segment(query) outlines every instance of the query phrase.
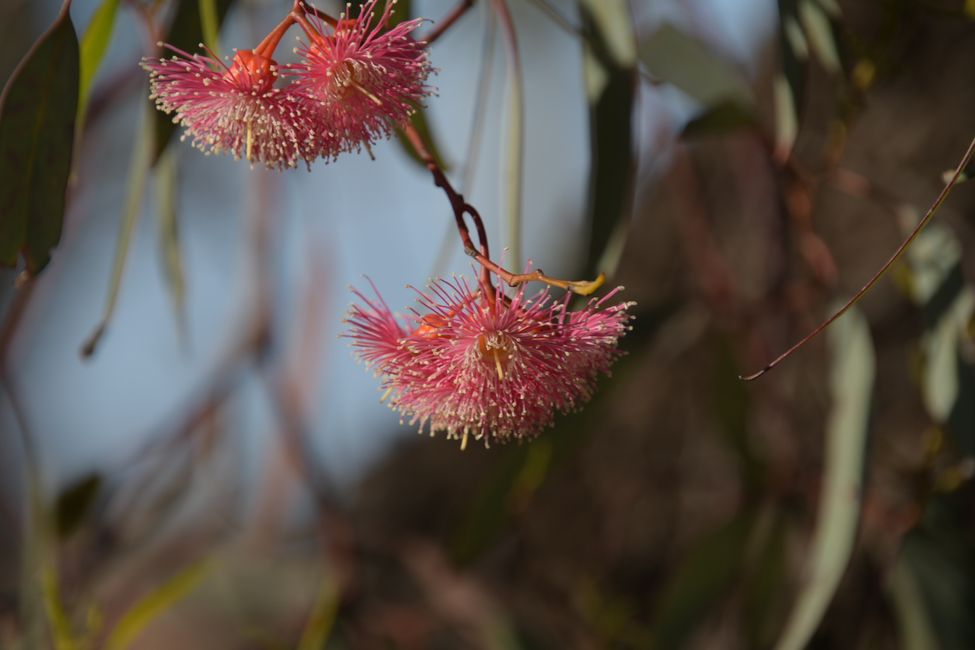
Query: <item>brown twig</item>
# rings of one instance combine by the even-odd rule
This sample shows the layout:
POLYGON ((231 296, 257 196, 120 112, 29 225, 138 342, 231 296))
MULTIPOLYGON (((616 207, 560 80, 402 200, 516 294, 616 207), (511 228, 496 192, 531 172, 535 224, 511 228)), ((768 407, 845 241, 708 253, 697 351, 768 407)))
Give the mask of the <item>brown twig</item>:
POLYGON ((455 7, 432 28, 429 34, 420 40, 429 45, 438 39, 458 21, 470 9, 474 6, 476 0, 461 0, 455 7))
POLYGON ((761 369, 751 374, 738 377, 743 380, 750 381, 757 379, 773 368, 823 331, 844 314, 872 288, 916 239, 931 220, 951 192, 975 153, 975 140, 973 138, 950 180, 943 188, 914 229, 883 265, 840 309, 805 336, 761 369))
POLYGON ((489 274, 494 273, 509 286, 514 287, 530 281, 538 281, 551 286, 568 290, 580 295, 589 295, 597 290, 605 281, 604 273, 591 281, 571 281, 552 278, 539 269, 528 273, 514 273, 491 261, 486 232, 483 222, 477 210, 464 200, 463 196, 455 190, 442 170, 424 145, 420 136, 412 126, 408 125, 404 130, 405 135, 416 153, 431 173, 437 186, 444 190, 452 207, 459 236, 466 254, 476 260, 482 267, 481 284, 489 300, 494 298, 494 291, 489 274), (479 247, 475 247, 464 217, 469 216, 474 222, 478 235, 479 247))

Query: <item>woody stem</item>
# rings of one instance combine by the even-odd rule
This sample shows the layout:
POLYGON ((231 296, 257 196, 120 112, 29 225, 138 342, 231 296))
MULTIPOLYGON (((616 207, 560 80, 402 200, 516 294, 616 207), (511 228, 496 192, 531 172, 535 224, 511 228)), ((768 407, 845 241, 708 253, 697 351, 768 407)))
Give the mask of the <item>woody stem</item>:
POLYGON ((492 272, 509 286, 514 287, 529 281, 537 281, 581 295, 589 295, 598 289, 606 279, 602 273, 593 281, 571 281, 552 278, 539 269, 528 273, 516 274, 500 266, 490 259, 487 236, 483 221, 475 208, 464 200, 463 196, 455 190, 424 144, 421 138, 412 125, 406 125, 404 132, 411 146, 433 176, 435 184, 444 190, 453 211, 458 232, 466 254, 476 260, 482 266, 481 285, 489 299, 494 297, 494 290, 490 278, 492 272), (480 249, 474 247, 465 219, 465 215, 471 216, 477 230, 480 249))
POLYGON ((295 19, 293 15, 289 13, 254 49, 254 53, 260 56, 271 58, 278 45, 289 28, 295 23, 295 19))

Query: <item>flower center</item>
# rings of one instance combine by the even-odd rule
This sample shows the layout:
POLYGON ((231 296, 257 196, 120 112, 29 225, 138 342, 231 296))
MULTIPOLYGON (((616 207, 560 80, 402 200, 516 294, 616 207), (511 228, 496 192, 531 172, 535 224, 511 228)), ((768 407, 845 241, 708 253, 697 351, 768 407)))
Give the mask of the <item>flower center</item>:
POLYGON ((274 71, 275 61, 269 57, 258 54, 251 50, 241 50, 236 53, 230 69, 224 76, 228 78, 248 86, 257 93, 264 93, 270 91, 276 78, 274 71))
POLYGON ((481 362, 487 366, 494 367, 500 380, 504 380, 504 374, 509 365, 515 350, 514 341, 504 333, 494 332, 479 335, 477 339, 477 350, 481 362))

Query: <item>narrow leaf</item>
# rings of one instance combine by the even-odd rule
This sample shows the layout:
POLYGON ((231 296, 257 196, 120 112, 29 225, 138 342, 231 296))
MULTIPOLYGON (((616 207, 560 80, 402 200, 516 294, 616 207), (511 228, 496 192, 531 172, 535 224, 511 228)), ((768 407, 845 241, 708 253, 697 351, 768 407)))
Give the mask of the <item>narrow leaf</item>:
POLYGON ((106 303, 101 320, 82 347, 81 353, 84 358, 93 355, 112 318, 117 302, 134 228, 141 209, 149 171, 154 138, 153 123, 148 111, 153 110, 147 103, 139 133, 135 140, 125 202, 106 303))
POLYGON ((745 512, 698 540, 683 559, 664 587, 655 607, 652 628, 655 648, 684 648, 688 639, 696 628, 733 585, 740 571, 754 518, 752 513, 745 512))
POLYGON ((751 108, 733 100, 724 100, 699 113, 684 126, 681 135, 685 138, 690 138, 715 135, 725 135, 741 129, 753 127, 756 123, 756 117, 751 108))
POLYGON ((213 566, 208 560, 201 560, 184 569, 136 602, 121 618, 111 633, 105 645, 107 650, 122 650, 130 645, 152 622, 195 589, 213 566))
POLYGON ((178 327, 181 337, 186 341, 186 320, 185 301, 186 287, 179 233, 177 202, 178 198, 178 189, 175 152, 171 150, 164 154, 157 166, 156 184, 157 198, 157 223, 165 277, 178 327))
POLYGON ((505 114, 507 119, 506 156, 502 158, 501 177, 506 216, 503 242, 508 251, 506 257, 508 265, 516 269, 521 269, 521 230, 524 172, 524 79, 515 25, 508 8, 506 0, 494 0, 493 5, 497 13, 507 55, 507 109, 505 114))
POLYGON ((62 538, 66 538, 78 528, 89 512, 99 492, 102 482, 101 476, 95 472, 85 476, 70 485, 58 496, 54 510, 54 521, 58 535, 62 538))
POLYGON ((200 20, 204 42, 214 53, 220 53, 219 42, 219 25, 218 12, 216 4, 216 0, 199 0, 199 6, 200 20))
POLYGON ((120 1, 116 0, 103 0, 95 12, 81 40, 80 49, 80 73, 78 115, 78 129, 82 127, 86 113, 91 85, 109 45, 120 1))
POLYGON ((665 24, 640 43, 639 56, 641 61, 654 78, 670 83, 679 88, 707 108, 729 100, 733 100, 750 107, 754 102, 752 90, 741 72, 705 44, 669 24, 665 24))
POLYGON ((60 240, 65 209, 66 191, 72 156, 79 83, 79 51, 77 37, 69 13, 70 0, 66 0, 53 26, 40 37, 14 71, 0 96, 0 200, 0 264, 11 266, 17 264, 18 254, 23 254, 28 273, 35 274, 42 270, 50 260, 50 253, 60 240))
POLYGON ((322 586, 303 632, 297 650, 317 650, 325 648, 335 622, 341 600, 341 594, 334 580, 327 576, 322 582, 322 586))
MULTIPOLYGON (((188 52, 195 52, 204 38, 204 29, 201 18, 201 9, 194 0, 173 0, 176 4, 176 12, 168 32, 163 39, 166 43, 188 52)), ((154 166, 170 142, 177 128, 170 116, 160 111, 155 111, 155 143, 151 161, 154 166)), ((235 0, 215 0, 217 31, 235 0)))
POLYGON ((822 488, 816 526, 809 552, 802 588, 777 646, 778 650, 800 650, 806 646, 819 624, 839 584, 853 551, 860 510, 871 401, 874 380, 875 360, 871 337, 866 320, 858 310, 851 310, 844 319, 837 321, 828 332, 832 363, 830 375, 832 406, 827 425, 822 488))
MULTIPOLYGON (((450 168, 442 156, 433 131, 427 119, 425 109, 418 107, 411 117, 411 124, 419 135, 424 144, 440 168, 446 171, 450 168)), ((425 164, 410 144, 402 130, 398 128, 395 132, 398 140, 403 150, 409 157, 413 161, 425 169, 425 164)))
POLYGON ((603 2, 585 0, 579 4, 583 27, 589 35, 584 62, 584 70, 589 108, 590 168, 587 208, 590 236, 585 275, 594 275, 600 272, 612 274, 620 259, 628 230, 635 166, 631 122, 636 93, 636 50, 628 5, 618 0, 603 2))

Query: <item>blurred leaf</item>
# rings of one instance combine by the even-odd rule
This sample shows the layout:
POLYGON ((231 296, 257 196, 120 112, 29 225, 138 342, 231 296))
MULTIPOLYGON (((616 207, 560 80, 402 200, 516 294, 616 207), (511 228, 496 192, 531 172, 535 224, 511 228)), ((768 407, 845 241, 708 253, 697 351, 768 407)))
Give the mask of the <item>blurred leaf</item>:
POLYGON ((778 0, 779 18, 780 68, 773 83, 773 99, 776 123, 776 156, 783 160, 788 157, 796 139, 804 103, 809 60, 812 55, 829 73, 837 74, 850 69, 840 36, 840 9, 833 0, 778 0))
POLYGON ((140 213, 151 161, 154 134, 152 126, 152 117, 148 112, 154 109, 147 103, 139 131, 135 139, 126 197, 106 303, 102 317, 95 329, 82 346, 81 353, 84 358, 93 355, 112 318, 117 302, 135 224, 140 213))
POLYGON ((899 556, 891 573, 888 585, 888 590, 894 606, 894 613, 898 623, 901 646, 904 650, 933 650, 939 647, 916 577, 903 551, 899 556))
MULTIPOLYGON (((204 39, 204 29, 201 18, 201 9, 196 1, 190 0, 173 0, 176 4, 176 11, 168 32, 162 40, 167 43, 186 52, 193 52, 197 50, 204 39)), ((155 165, 169 144, 177 128, 171 117, 162 111, 156 111, 153 106, 155 118, 155 142, 150 165, 155 165)), ((216 24, 218 29, 235 0, 213 0, 216 11, 216 24)))
POLYGON ((807 556, 803 585, 777 646, 781 650, 800 650, 806 646, 819 624, 847 567, 854 545, 861 506, 863 477, 875 370, 874 350, 867 322, 859 310, 851 309, 843 318, 835 322, 827 332, 832 361, 830 376, 832 405, 826 427, 826 445, 821 493, 816 527, 807 556))
POLYGON ((130 645, 158 616, 162 615, 196 588, 213 566, 209 559, 204 559, 194 563, 180 572, 145 595, 129 608, 114 627, 105 644, 106 650, 122 650, 130 645))
POLYGON ((634 109, 637 79, 633 29, 627 4, 616 0, 608 2, 584 0, 579 4, 583 28, 588 35, 584 68, 589 107, 590 169, 587 218, 590 225, 589 249, 584 272, 588 278, 602 272, 612 276, 620 258, 627 233, 632 196, 635 161, 632 140, 632 113, 634 109))
POLYGON ((950 512, 951 506, 946 499, 940 498, 933 503, 922 524, 906 535, 902 543, 892 579, 912 582, 907 586, 893 584, 892 588, 912 588, 905 594, 893 594, 899 615, 901 607, 895 599, 908 597, 913 608, 922 603, 920 610, 912 609, 910 617, 898 619, 904 642, 915 639, 928 644, 933 634, 938 641, 923 648, 975 648, 975 622, 972 618, 972 605, 975 601, 975 565, 971 551, 970 494, 956 512, 950 512), (966 534, 962 526, 969 526, 966 534))
POLYGON ((766 648, 772 645, 783 615, 783 605, 782 596, 788 573, 787 569, 786 546, 788 527, 784 518, 770 507, 757 521, 755 528, 764 527, 768 531, 756 546, 750 538, 748 554, 751 562, 750 573, 746 578, 744 595, 743 614, 750 642, 749 647, 766 648))
POLYGON ((28 273, 38 274, 50 260, 50 253, 60 240, 65 209, 66 191, 72 156, 79 83, 79 53, 77 37, 69 13, 70 0, 66 0, 54 24, 37 40, 9 78, 0 98, 0 189, 0 264, 13 266, 22 252, 28 273))
MULTIPOLYGON (((440 152, 440 148, 437 143, 426 116, 425 109, 420 105, 411 116, 411 123, 439 167, 445 171, 451 169, 440 152)), ((402 130, 396 129, 396 134, 398 141, 409 158, 425 170, 426 166, 410 144, 402 130)))
POLYGON ((783 160, 787 158, 797 137, 800 112, 804 99, 806 79, 806 66, 809 55, 809 46, 799 22, 796 0, 779 0, 779 32, 780 70, 773 83, 773 98, 775 119, 776 145, 777 156, 783 160))
POLYGON ((217 14, 217 5, 216 0, 199 0, 199 13, 204 43, 214 52, 220 53, 219 42, 219 20, 217 14))
POLYGON ((923 364, 921 390, 925 405, 934 420, 944 425, 951 434, 956 445, 964 454, 975 455, 975 366, 968 351, 972 344, 968 328, 975 310, 975 289, 965 283, 961 265, 962 259, 962 246, 948 228, 940 224, 931 224, 915 241, 907 253, 907 290, 912 300, 922 306, 925 328, 920 341, 923 364))
POLYGON ((172 303, 178 329, 185 343, 187 333, 186 325, 185 296, 186 292, 185 279, 180 243, 177 204, 179 187, 178 189, 175 152, 171 150, 163 155, 157 166, 157 222, 166 281, 172 303))
MULTIPOLYGON (((503 246, 508 252, 508 264, 518 271, 522 267, 521 232, 524 174, 524 75, 518 50, 514 23, 508 24, 502 18, 499 23, 503 37, 507 44, 507 110, 506 155, 501 164, 500 176, 503 180, 506 225, 503 246)), ((504 13, 508 11, 504 0, 498 0, 497 6, 503 7, 504 13)))
POLYGON ((79 646, 75 639, 68 616, 63 606, 58 579, 54 566, 54 559, 51 558, 42 565, 42 590, 45 607, 54 643, 55 650, 76 650, 79 646))
POLYGON ((91 85, 109 45, 115 22, 120 0, 103 0, 95 12, 81 40, 80 49, 80 69, 79 100, 77 114, 78 130, 82 128, 86 113, 91 85))
POLYGON ((700 112, 685 125, 682 131, 682 137, 689 138, 714 135, 724 135, 741 129, 754 127, 756 123, 754 112, 749 108, 734 100, 724 100, 700 112))
POLYGON ((66 538, 72 534, 86 518, 98 494, 102 484, 102 476, 96 472, 87 475, 70 485, 59 495, 55 504, 55 523, 58 534, 61 538, 66 538))
POLYGON ((812 51, 826 70, 831 73, 837 73, 841 71, 841 63, 838 43, 831 19, 823 5, 817 0, 800 0, 798 9, 800 20, 812 51))
POLYGON ((674 85, 702 104, 705 109, 723 103, 731 101, 750 108, 754 103, 752 90, 740 70, 705 44, 669 24, 665 24, 640 43, 639 54, 641 61, 654 78, 674 85))
POLYGON ((715 367, 712 382, 712 412, 726 437, 726 441, 736 455, 742 482, 749 497, 754 496, 759 492, 761 479, 764 473, 760 462, 750 444, 749 431, 749 393, 744 382, 737 379, 741 373, 733 357, 729 341, 719 337, 714 355, 715 367))
POLYGON ((341 594, 334 580, 327 576, 322 581, 321 588, 302 635, 297 650, 319 650, 325 647, 335 623, 341 601, 341 594))
POLYGON ((744 512, 726 524, 704 536, 695 543, 669 578, 655 605, 652 628, 655 648, 668 649, 683 647, 694 631, 736 582, 741 569, 749 535, 755 518, 751 512, 744 512))

